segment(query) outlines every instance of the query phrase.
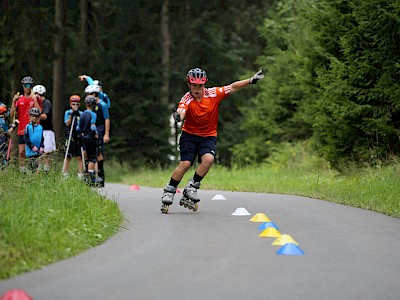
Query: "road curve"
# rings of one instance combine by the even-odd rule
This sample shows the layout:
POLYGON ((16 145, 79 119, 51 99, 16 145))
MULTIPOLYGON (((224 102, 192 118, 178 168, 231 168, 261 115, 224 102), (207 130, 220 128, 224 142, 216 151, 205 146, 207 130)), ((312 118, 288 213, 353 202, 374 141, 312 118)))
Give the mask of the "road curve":
POLYGON ((18 288, 23 289, 36 300, 105 299, 305 299, 400 299, 400 220, 373 212, 309 198, 285 195, 199 190, 201 200, 198 211, 194 213, 178 205, 179 193, 168 215, 160 214, 162 189, 147 188, 143 187, 139 190, 128 190, 129 186, 120 184, 108 184, 103 192, 110 198, 118 202, 127 219, 124 229, 105 243, 73 258, 52 264, 40 270, 24 274, 8 280, 0 281, 0 295, 9 289, 18 288), (250 216, 231 216, 238 206, 245 208, 253 215, 260 212, 264 213, 278 226, 281 233, 289 234, 298 242, 305 255, 296 256, 275 254, 280 247, 271 245, 275 238, 259 237, 258 223, 249 222, 250 216), (210 200, 217 194, 224 196, 228 200, 210 200))

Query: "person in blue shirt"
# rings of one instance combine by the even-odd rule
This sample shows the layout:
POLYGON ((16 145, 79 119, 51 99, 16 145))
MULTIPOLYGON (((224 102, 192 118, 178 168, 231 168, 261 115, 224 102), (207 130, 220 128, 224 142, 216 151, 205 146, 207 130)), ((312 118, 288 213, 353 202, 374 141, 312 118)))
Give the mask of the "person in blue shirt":
POLYGON ((85 100, 86 110, 80 115, 80 119, 79 124, 77 129, 85 151, 86 161, 88 162, 87 166, 86 181, 89 185, 97 185, 102 180, 96 178, 95 171, 95 165, 97 161, 98 149, 97 142, 99 138, 99 134, 96 125, 96 121, 97 115, 93 111, 96 106, 96 97, 89 95, 84 98, 85 100))
POLYGON ((29 160, 29 164, 28 165, 33 171, 37 171, 39 166, 39 158, 44 152, 44 147, 43 128, 39 123, 41 113, 39 109, 35 107, 31 107, 28 111, 30 123, 26 127, 24 133, 25 150, 26 156, 29 160))
POLYGON ((80 75, 79 77, 81 81, 82 81, 86 80, 88 85, 97 85, 100 87, 100 91, 98 97, 107 104, 107 107, 110 108, 111 102, 110 98, 109 97, 106 93, 103 92, 103 86, 102 82, 98 80, 94 80, 88 75, 80 75))
POLYGON ((100 185, 103 187, 105 182, 104 159, 104 145, 109 142, 110 120, 108 108, 105 102, 99 99, 98 95, 100 91, 99 86, 95 85, 90 85, 85 88, 85 92, 89 95, 95 96, 96 100, 96 105, 93 111, 97 114, 96 125, 97 129, 99 133, 99 150, 97 160, 98 171, 98 175, 102 180, 100 185))
POLYGON ((0 166, 4 164, 6 164, 9 159, 9 144, 10 140, 9 139, 12 132, 18 125, 19 122, 20 121, 16 120, 10 125, 10 129, 8 126, 6 120, 6 118, 9 112, 8 111, 7 106, 0 101, 0 166))
POLYGON ((75 94, 70 96, 69 103, 70 105, 70 109, 66 110, 64 116, 65 131, 66 143, 66 148, 68 148, 68 153, 66 153, 66 159, 64 163, 63 170, 63 176, 68 178, 69 174, 69 168, 72 157, 76 157, 77 161, 78 171, 77 175, 78 179, 83 179, 83 169, 82 154, 81 147, 82 147, 80 139, 78 138, 78 134, 76 128, 78 127, 80 116, 83 111, 79 110, 81 97, 75 94), (69 148, 68 146, 69 141, 69 148))

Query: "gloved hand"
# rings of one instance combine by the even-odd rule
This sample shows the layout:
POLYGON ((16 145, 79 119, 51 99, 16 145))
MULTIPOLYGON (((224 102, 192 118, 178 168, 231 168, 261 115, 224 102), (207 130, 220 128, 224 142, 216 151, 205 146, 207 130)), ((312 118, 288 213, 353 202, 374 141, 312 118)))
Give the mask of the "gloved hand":
POLYGON ((11 127, 14 128, 18 127, 19 123, 19 121, 17 118, 14 122, 14 123, 11 124, 11 127))
POLYGON ((260 80, 264 78, 263 71, 262 69, 260 70, 250 78, 249 83, 252 84, 256 84, 258 80, 260 80))
POLYGON ((180 112, 179 114, 176 110, 173 114, 173 117, 176 123, 181 122, 180 112))
POLYGON ((76 110, 72 112, 71 115, 72 117, 76 117, 80 116, 79 112, 80 111, 76 110))

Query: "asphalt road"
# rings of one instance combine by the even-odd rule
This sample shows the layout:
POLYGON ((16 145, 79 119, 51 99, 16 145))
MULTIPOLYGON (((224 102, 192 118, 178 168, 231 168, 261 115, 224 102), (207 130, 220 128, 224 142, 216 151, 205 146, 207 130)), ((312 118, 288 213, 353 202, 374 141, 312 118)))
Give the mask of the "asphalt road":
POLYGON ((178 205, 179 193, 167 216, 160 212, 162 189, 143 188, 131 191, 127 185, 108 184, 104 191, 108 196, 118 202, 127 219, 124 229, 105 243, 73 258, 55 263, 40 270, 28 273, 0 282, 0 295, 9 289, 20 288, 24 290, 36 300, 95 299, 308 299, 400 299, 400 220, 373 212, 308 198, 284 195, 199 190, 201 200, 198 211, 194 213, 178 205), (304 254, 297 256, 276 254, 280 247, 271 245, 275 238, 259 237, 258 223, 248 222, 255 213, 264 213, 278 226, 281 234, 290 234, 298 243, 304 254), (239 207, 246 208, 252 216, 234 216, 230 215, 239 207), (210 200, 217 194, 223 195, 227 200, 210 200))

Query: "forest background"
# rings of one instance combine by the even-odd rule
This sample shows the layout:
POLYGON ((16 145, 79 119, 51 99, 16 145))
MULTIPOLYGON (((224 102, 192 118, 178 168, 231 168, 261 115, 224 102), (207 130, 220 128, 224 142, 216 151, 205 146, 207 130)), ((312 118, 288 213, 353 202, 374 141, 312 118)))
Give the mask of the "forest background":
POLYGON ((68 106, 69 96, 73 94, 84 96, 85 83, 79 82, 78 75, 87 74, 103 82, 105 92, 111 97, 111 141, 107 149, 106 157, 135 166, 159 164, 168 166, 172 157, 177 155, 175 126, 170 120, 171 113, 186 90, 185 76, 189 68, 200 67, 209 72, 208 86, 220 86, 249 77, 260 68, 264 69, 265 79, 254 87, 246 89, 221 102, 217 163, 227 166, 241 166, 258 164, 286 145, 306 142, 333 167, 339 169, 349 164, 364 165, 378 165, 392 161, 399 155, 400 89, 400 2, 385 0, 311 0, 197 1, 157 0, 153 1, 121 0, 68 0, 42 1, 2 0, 0 6, 0 100, 10 106, 12 97, 20 88, 20 79, 28 75, 46 87, 54 109, 53 120, 58 141, 64 138, 63 115, 68 106))

